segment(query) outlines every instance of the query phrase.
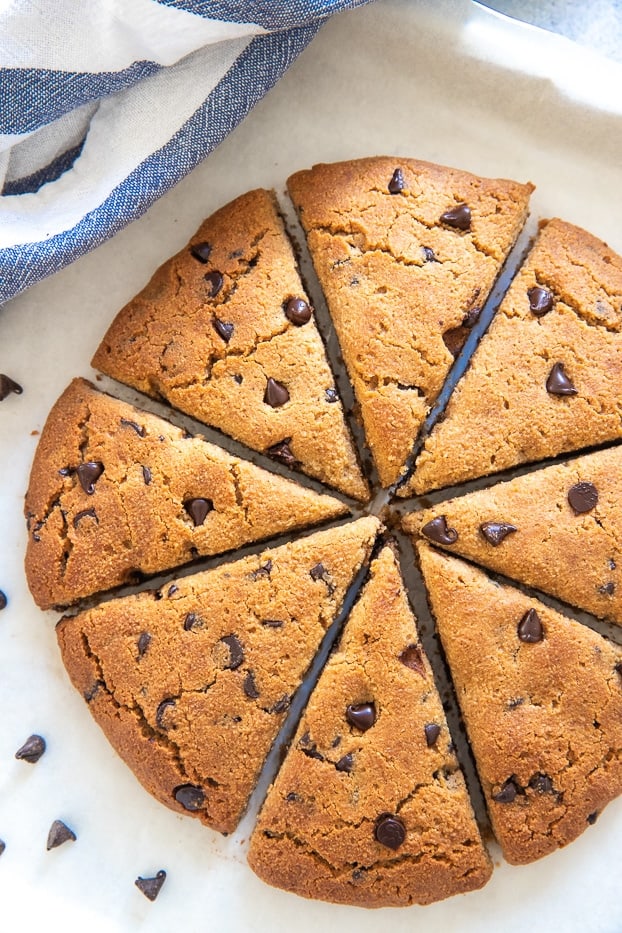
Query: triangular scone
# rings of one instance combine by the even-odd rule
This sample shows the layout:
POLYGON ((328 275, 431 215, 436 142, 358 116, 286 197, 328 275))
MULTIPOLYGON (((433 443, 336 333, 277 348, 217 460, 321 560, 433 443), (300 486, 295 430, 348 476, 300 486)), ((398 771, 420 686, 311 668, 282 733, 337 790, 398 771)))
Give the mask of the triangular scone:
POLYGON ((410 534, 421 534, 433 542, 473 561, 610 621, 622 624, 622 445, 528 474, 406 516, 402 525, 410 534))
POLYGON ((622 792, 622 650, 585 626, 554 611, 517 590, 491 581, 483 572, 420 543, 419 555, 432 609, 448 661, 495 832, 507 861, 513 864, 529 863, 572 841, 592 823, 606 804, 622 792))
POLYGON ((206 220, 186 247, 157 271, 148 286, 120 311, 95 354, 93 365, 107 374, 156 398, 161 397, 177 408, 253 448, 299 469, 357 499, 369 497, 321 339, 296 266, 294 256, 271 192, 257 189, 241 196, 206 220))
POLYGON ((75 379, 50 411, 35 454, 25 506, 29 532, 26 560, 27 583, 40 608, 71 604, 83 597, 135 579, 136 574, 152 574, 187 562, 198 556, 215 554, 347 513, 347 507, 331 497, 320 495, 231 455, 220 448, 188 434, 165 420, 99 392, 86 380, 75 379))
POLYGON ((512 285, 449 402, 443 420, 436 425, 419 456, 414 476, 398 494, 406 496, 501 471, 524 462, 536 461, 622 437, 622 259, 605 244, 588 233, 559 219, 545 224, 532 251, 512 285))
POLYGON ((394 555, 387 546, 371 565, 371 577, 350 616, 337 651, 332 654, 308 704, 287 757, 264 803, 250 845, 249 864, 264 881, 307 897, 367 907, 424 904, 481 887, 491 875, 491 865, 480 836, 427 658, 422 650, 394 555))
POLYGON ((299 213, 319 280, 324 290, 361 411, 367 438, 383 487, 399 479, 421 424, 444 382, 458 350, 474 322, 526 218, 532 186, 504 180, 485 179, 460 171, 410 159, 380 157, 322 166, 294 174, 288 181, 289 191, 299 213))
POLYGON ((159 590, 112 600, 59 623, 57 633, 63 659, 74 685, 84 696, 93 715, 116 750, 152 795, 171 808, 192 814, 222 833, 234 830, 294 695, 325 633, 339 611, 348 587, 369 555, 380 525, 376 519, 364 518, 348 525, 318 533, 278 548, 175 581, 159 590))

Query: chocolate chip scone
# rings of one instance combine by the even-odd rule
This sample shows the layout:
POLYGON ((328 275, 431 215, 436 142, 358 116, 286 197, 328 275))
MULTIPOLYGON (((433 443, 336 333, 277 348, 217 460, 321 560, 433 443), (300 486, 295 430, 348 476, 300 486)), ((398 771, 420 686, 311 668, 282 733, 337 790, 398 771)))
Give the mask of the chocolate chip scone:
POLYGON ((527 474, 408 515, 403 519, 403 527, 410 534, 421 535, 440 546, 511 578, 557 597, 567 603, 619 624, 622 620, 622 447, 617 446, 527 474))
POLYGON ((148 285, 118 313, 96 353, 92 364, 107 374, 154 397, 161 397, 182 411, 289 466, 297 466, 306 473, 360 500, 369 497, 325 352, 272 192, 256 189, 225 206, 203 223, 187 247, 159 268, 148 285))
POLYGON ((379 157, 321 166, 292 175, 287 184, 307 236, 308 246, 333 319, 351 381, 360 407, 367 438, 383 487, 399 479, 418 432, 488 294, 526 218, 532 185, 503 180, 484 179, 461 171, 410 159, 379 157))
POLYGON ((404 496, 458 483, 527 462, 539 460, 622 437, 622 286, 622 258, 588 232, 557 219, 545 224, 531 253, 515 279, 448 404, 443 420, 436 425, 419 456, 414 475, 399 494, 404 496))
POLYGON ((346 591, 370 553, 380 526, 376 519, 368 517, 208 571, 178 579, 161 589, 113 600, 58 623, 57 633, 65 667, 112 745, 153 795, 171 808, 197 816, 203 823, 227 834, 238 824, 265 758, 283 722, 290 703, 324 635, 340 609, 346 591))
POLYGON ((71 604, 88 595, 134 580, 137 574, 152 574, 187 562, 198 556, 215 554, 346 513, 349 509, 332 497, 321 495, 242 460, 156 416, 101 393, 85 380, 75 379, 50 411, 35 454, 25 505, 29 531, 25 570, 30 590, 40 608, 71 604))
POLYGON ((571 842, 594 822, 605 805, 622 792, 622 650, 577 621, 565 617, 515 589, 495 583, 481 571, 420 542, 419 557, 433 611, 450 668, 496 836, 509 863, 529 863, 571 842))
POLYGON ((480 836, 431 671, 421 646, 394 555, 388 546, 371 565, 371 576, 346 625, 338 650, 331 656, 304 713, 294 741, 262 808, 250 845, 249 864, 264 881, 304 896, 365 907, 399 906, 427 903, 484 886, 493 869, 480 836))

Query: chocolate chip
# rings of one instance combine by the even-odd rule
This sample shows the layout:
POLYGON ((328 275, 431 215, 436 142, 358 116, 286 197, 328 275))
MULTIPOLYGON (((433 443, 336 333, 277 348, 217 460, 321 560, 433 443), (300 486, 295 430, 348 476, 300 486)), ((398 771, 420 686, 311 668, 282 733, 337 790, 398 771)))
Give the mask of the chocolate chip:
POLYGON ((203 628, 204 623, 200 616, 194 612, 190 612, 186 614, 184 621, 184 630, 187 631, 197 630, 203 628))
POLYGON ((142 468, 143 478, 145 485, 150 485, 152 479, 152 475, 151 471, 148 467, 143 465, 142 468))
POLYGON ((339 399, 337 392, 334 388, 329 388, 324 391, 327 403, 336 403, 339 399))
POLYGON ((78 478, 83 489, 86 494, 91 495, 95 492, 94 485, 104 471, 104 466, 101 462, 89 461, 78 466, 77 469, 78 478))
POLYGON ((264 619, 266 620, 261 620, 261 624, 266 627, 271 628, 280 628, 284 625, 283 621, 277 620, 272 620, 264 619))
POLYGON ((190 249, 192 256, 200 262, 204 264, 208 262, 212 249, 212 245, 205 241, 204 242, 200 242, 191 246, 190 249))
POLYGON ((405 186, 402 169, 398 167, 394 171, 388 186, 388 191, 393 195, 400 194, 403 190, 405 186))
POLYGON ((428 747, 433 747, 435 744, 440 734, 441 728, 438 724, 434 723, 430 723, 425 725, 424 729, 426 740, 428 747))
POLYGON ((73 831, 63 822, 59 820, 55 820, 51 826, 48 834, 46 847, 48 851, 61 845, 68 841, 75 841, 77 837, 73 831))
POLYGON ((546 389, 549 394, 559 396, 577 395, 577 390, 573 383, 564 370, 564 363, 558 362, 553 365, 546 382, 546 389))
POLYGON ((399 659, 404 665, 422 676, 425 676, 425 668, 421 649, 416 645, 408 645, 399 656, 399 659))
POLYGON ((447 520, 445 515, 440 515, 426 523, 421 530, 422 534, 430 540, 439 544, 452 544, 456 542, 458 538, 458 532, 454 529, 448 527, 447 520))
POLYGON ((179 588, 176 583, 172 583, 169 587, 166 595, 169 596, 173 596, 179 589, 179 588))
POLYGON ((273 408, 280 407, 290 400, 290 396, 286 387, 282 384, 270 377, 267 381, 263 402, 273 408))
POLYGON ((260 692, 257 686, 255 679, 254 672, 250 669, 246 675, 243 686, 244 692, 249 699, 256 699, 260 696, 260 692))
POLYGON ((273 566, 272 562, 269 558, 266 563, 257 568, 254 572, 253 570, 250 575, 253 580, 256 580, 260 578, 269 577, 273 566))
POLYGON ((203 525, 206 517, 213 509, 213 501, 203 498, 193 498, 184 502, 184 507, 192 519, 195 527, 203 525))
POLYGON ((176 801, 182 805, 187 811, 197 811, 203 806, 205 799, 205 795, 203 789, 197 785, 189 784, 184 784, 174 788, 173 795, 176 801))
POLYGON ((8 601, 6 594, 1 590, 0 591, 0 611, 6 608, 8 601))
POLYGON ((159 870, 155 877, 147 878, 139 877, 135 880, 135 884, 139 890, 143 893, 146 898, 152 902, 155 901, 166 879, 167 874, 165 870, 159 870))
POLYGON ((312 310, 308 303, 303 298, 293 297, 286 302, 284 310, 286 316, 295 326, 302 326, 310 320, 312 314, 312 310))
POLYGON ((349 723, 361 732, 365 732, 373 726, 376 720, 376 709, 374 703, 364 703, 356 705, 349 705, 346 709, 346 718, 349 723))
POLYGON ((165 731, 167 731, 170 726, 165 725, 164 720, 168 710, 174 708, 176 704, 175 699, 170 698, 166 698, 157 707, 155 718, 157 726, 165 731))
POLYGON ((239 385, 242 384, 243 380, 243 376, 240 374, 234 374, 233 378, 235 382, 239 385))
POLYGON ((89 508, 91 509, 83 510, 77 513, 73 519, 73 526, 75 530, 82 520, 87 517, 93 518, 98 525, 99 521, 96 512, 94 508, 89 508))
POLYGON ((608 582, 598 587, 598 592, 604 595, 611 596, 615 593, 615 584, 611 581, 608 582))
POLYGON ((143 657, 150 645, 152 638, 151 634, 147 632, 142 632, 137 641, 138 655, 139 658, 143 657))
POLYGON ((510 534, 517 531, 517 527, 511 524, 502 522, 483 522, 479 527, 483 535, 490 544, 495 547, 499 546, 505 539, 510 534))
POLYGON ((616 568, 616 563, 612 556, 611 556, 607 562, 607 566, 609 567, 609 570, 615 570, 616 568))
POLYGON ((523 697, 517 697, 509 700, 507 704, 507 709, 513 710, 517 708, 522 705, 525 701, 523 697))
POLYGON ((304 755, 310 758, 318 760, 323 761, 325 760, 323 755, 317 750, 317 745, 313 744, 308 747, 305 747, 301 749, 304 755))
POLYGON ((300 796, 294 792, 289 792, 285 798, 287 802, 297 802, 301 800, 300 796))
POLYGON ((331 747, 335 748, 339 746, 341 742, 342 738, 341 735, 337 735, 333 740, 331 744, 331 747))
POLYGON ((37 763, 46 750, 46 743, 43 737, 33 733, 18 750, 15 754, 15 758, 19 760, 24 760, 30 763, 37 763))
POLYGON ((327 586, 329 597, 334 593, 336 588, 332 581, 329 573, 322 563, 320 562, 309 571, 311 577, 314 582, 320 580, 327 586))
POLYGON ((298 462, 290 449, 291 437, 287 437, 282 441, 275 444, 267 448, 266 452, 269 457, 274 460, 280 462, 289 467, 291 467, 298 462))
POLYGON ((353 767, 354 759, 352 753, 348 753, 338 760, 335 765, 336 770, 347 773, 351 773, 353 767))
POLYGON ((16 382, 8 376, 4 374, 0 374, 0 401, 4 400, 10 393, 22 394, 23 388, 16 382))
POLYGON ((289 695, 285 695, 275 702, 275 704, 267 711, 271 714, 279 714, 285 711, 289 708, 291 701, 289 695))
POLYGON ((96 680, 84 693, 83 695, 86 702, 89 703, 95 698, 101 688, 105 687, 105 683, 101 680, 96 680))
POLYGON ((517 629, 518 638, 525 643, 537 643, 543 640, 543 629, 541 620, 535 609, 529 609, 520 620, 517 629))
POLYGON ((478 320, 481 314, 481 307, 474 307, 470 309, 465 315, 462 322, 464 326, 470 330, 474 327, 478 320))
POLYGON ((210 287, 209 297, 213 298, 216 297, 221 290, 224 282, 222 274, 218 271, 214 270, 206 274, 204 278, 210 287))
POLYGON ((575 513, 579 514, 586 513, 594 509, 598 502, 598 489, 590 482, 579 482, 571 487, 568 492, 568 501, 575 513))
POLYGON ((229 662, 226 666, 227 669, 234 670, 238 668, 244 661, 244 652, 243 647, 236 635, 232 634, 223 637, 219 640, 229 648, 229 662))
POLYGON ((553 783, 551 779, 548 775, 541 773, 536 773, 529 779, 529 787, 539 794, 553 793, 553 783))
POLYGON ((462 349, 469 335, 469 328, 463 325, 459 325, 444 332, 442 336, 444 342, 447 348, 454 358, 458 356, 462 349))
POLYGON ((436 257, 434 252, 430 247, 423 246, 422 248, 424 255, 425 262, 437 262, 436 257))
POLYGON ((405 827, 401 820, 390 814, 383 814, 377 821, 374 834, 377 841, 383 845, 393 850, 397 850, 403 843, 406 837, 406 832, 405 827))
POLYGON ((508 803, 512 803, 515 799, 518 792, 518 788, 512 779, 508 779, 497 793, 492 795, 492 799, 496 802, 505 804, 508 803))
POLYGON ((553 306, 553 294, 547 289, 539 286, 535 286, 527 290, 530 311, 537 317, 541 317, 550 312, 553 306))
POLYGON ((226 344, 229 342, 234 332, 234 323, 222 322, 219 318, 215 317, 212 320, 212 325, 214 329, 226 344))
POLYGON ((594 825, 598 817, 598 811, 595 811, 591 813, 586 817, 586 822, 590 825, 594 825))
POLYGON ((464 231, 469 230, 471 225, 471 211, 469 207, 466 203, 462 203, 449 209, 440 216, 440 221, 448 226, 464 231))
POLYGON ((5 842, 1 839, 0 840, 0 856, 2 855, 6 848, 6 846, 5 842))
POLYGON ((122 425, 132 428, 140 437, 144 437, 146 432, 144 427, 140 425, 133 421, 127 419, 121 418, 120 420, 122 425))

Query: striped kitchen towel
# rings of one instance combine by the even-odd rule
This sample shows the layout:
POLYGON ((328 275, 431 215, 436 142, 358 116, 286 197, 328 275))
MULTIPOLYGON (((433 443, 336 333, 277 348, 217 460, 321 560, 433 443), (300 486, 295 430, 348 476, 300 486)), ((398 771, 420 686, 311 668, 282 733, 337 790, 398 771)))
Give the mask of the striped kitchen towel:
POLYGON ((0 303, 91 250, 140 215, 218 145, 280 77, 331 14, 367 2, 362 0, 115 0, 16 0, 0 6, 0 303))

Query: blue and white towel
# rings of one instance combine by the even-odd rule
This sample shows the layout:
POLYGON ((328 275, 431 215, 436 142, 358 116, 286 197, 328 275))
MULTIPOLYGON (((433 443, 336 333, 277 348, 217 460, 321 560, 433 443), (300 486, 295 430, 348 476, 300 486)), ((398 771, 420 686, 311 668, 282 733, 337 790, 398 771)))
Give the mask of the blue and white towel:
POLYGON ((311 40, 325 18, 335 12, 360 5, 368 0, 120 0, 16 0, 0 6, 0 303, 91 250, 141 214, 212 151, 277 80, 311 40))

